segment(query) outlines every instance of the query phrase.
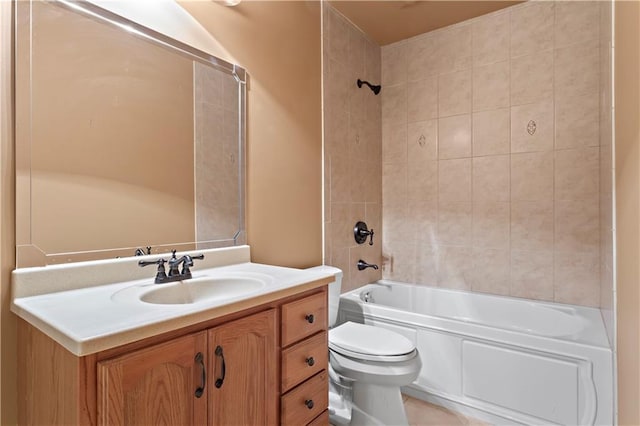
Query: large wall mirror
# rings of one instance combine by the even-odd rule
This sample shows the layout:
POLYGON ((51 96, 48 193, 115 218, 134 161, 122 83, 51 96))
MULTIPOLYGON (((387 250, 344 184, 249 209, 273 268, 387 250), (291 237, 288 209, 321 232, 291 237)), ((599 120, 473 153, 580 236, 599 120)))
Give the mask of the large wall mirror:
POLYGON ((153 253, 244 244, 245 240, 244 201, 245 73, 243 69, 148 29, 86 2, 43 1, 19 1, 17 6, 16 63, 16 210, 17 265, 21 267, 133 255, 136 249, 151 246, 153 253))

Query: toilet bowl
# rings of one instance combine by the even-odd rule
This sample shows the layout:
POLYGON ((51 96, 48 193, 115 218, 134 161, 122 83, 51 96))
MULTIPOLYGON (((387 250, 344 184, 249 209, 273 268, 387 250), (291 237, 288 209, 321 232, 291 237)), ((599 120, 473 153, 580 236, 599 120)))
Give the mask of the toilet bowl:
POLYGON ((408 425, 403 403, 400 388, 413 382, 417 377, 421 368, 421 361, 414 343, 402 335, 384 328, 351 322, 336 326, 339 305, 342 270, 328 266, 319 266, 312 269, 335 274, 336 280, 329 284, 329 364, 331 382, 330 391, 330 419, 332 423, 343 425, 408 425), (352 401, 345 401, 345 392, 339 393, 335 390, 349 386, 352 401), (345 413, 345 407, 350 407, 350 412, 345 413))

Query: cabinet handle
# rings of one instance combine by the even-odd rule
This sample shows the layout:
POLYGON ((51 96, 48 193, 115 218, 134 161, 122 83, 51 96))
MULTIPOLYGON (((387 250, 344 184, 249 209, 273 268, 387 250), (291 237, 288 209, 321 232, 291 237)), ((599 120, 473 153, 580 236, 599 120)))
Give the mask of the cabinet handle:
POLYGON ((217 388, 221 388, 224 382, 225 377, 226 373, 226 368, 224 356, 222 347, 221 346, 217 346, 215 350, 215 355, 221 357, 222 361, 221 373, 221 377, 217 379, 216 378, 215 387, 217 388))
POLYGON ((313 400, 309 399, 310 400, 305 400, 305 404, 308 409, 313 409, 314 405, 314 404, 313 400))
POLYGON ((306 359, 306 362, 308 366, 313 366, 315 363, 315 361, 313 357, 310 357, 306 359))
POLYGON ((312 324, 314 321, 314 316, 313 314, 309 314, 305 316, 305 318, 308 322, 308 323, 312 324))
POLYGON ((195 357, 195 362, 200 364, 202 373, 201 380, 201 386, 196 388, 195 393, 195 397, 199 398, 203 395, 206 384, 206 371, 204 363, 204 358, 202 353, 198 352, 195 357))

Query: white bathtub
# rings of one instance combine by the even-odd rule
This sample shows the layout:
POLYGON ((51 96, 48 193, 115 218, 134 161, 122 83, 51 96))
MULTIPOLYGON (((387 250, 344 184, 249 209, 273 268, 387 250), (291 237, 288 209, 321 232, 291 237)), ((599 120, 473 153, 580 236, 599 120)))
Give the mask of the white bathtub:
POLYGON ((403 392, 497 424, 528 424, 613 425, 613 378, 612 355, 601 315, 597 309, 405 284, 383 280, 341 295, 339 321, 355 321, 393 329, 414 341, 420 353, 423 367, 418 379, 403 392))

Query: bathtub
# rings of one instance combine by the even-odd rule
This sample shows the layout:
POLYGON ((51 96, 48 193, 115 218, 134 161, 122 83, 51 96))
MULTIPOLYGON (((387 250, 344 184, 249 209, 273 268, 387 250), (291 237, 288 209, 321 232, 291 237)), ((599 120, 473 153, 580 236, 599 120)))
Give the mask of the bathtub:
POLYGON ((521 424, 612 425, 614 416, 612 354, 601 315, 598 309, 406 284, 383 280, 343 294, 340 301, 339 321, 354 321, 387 328, 403 334, 414 342, 420 354, 423 366, 418 379, 402 391, 407 394, 495 424, 521 424))

